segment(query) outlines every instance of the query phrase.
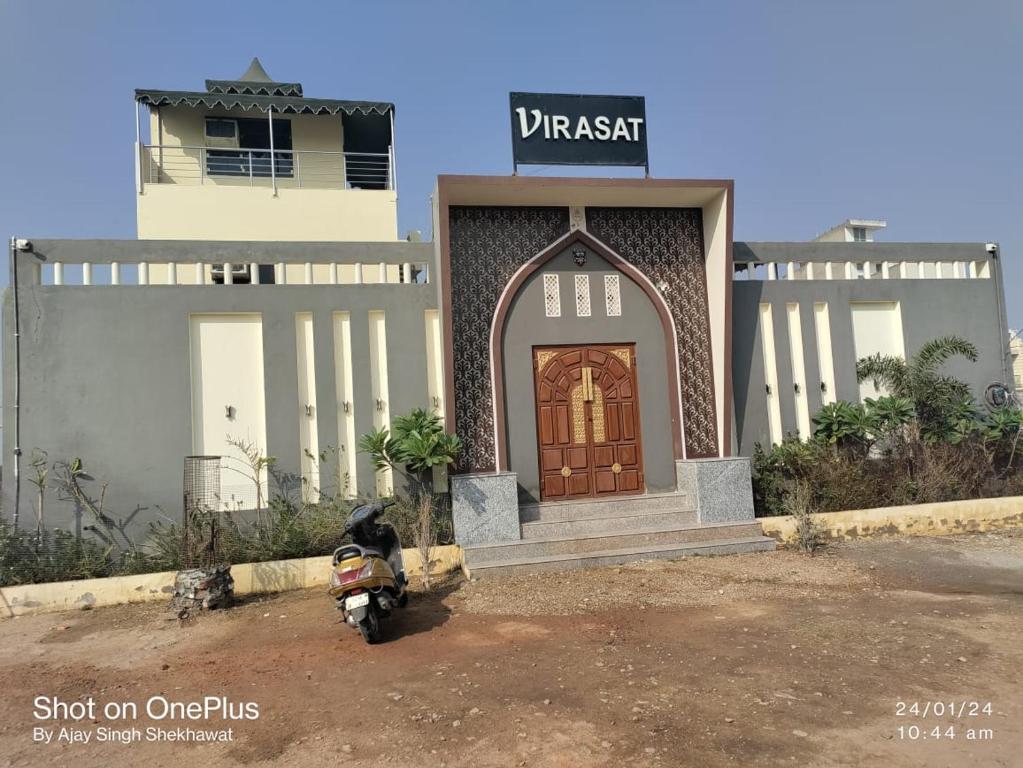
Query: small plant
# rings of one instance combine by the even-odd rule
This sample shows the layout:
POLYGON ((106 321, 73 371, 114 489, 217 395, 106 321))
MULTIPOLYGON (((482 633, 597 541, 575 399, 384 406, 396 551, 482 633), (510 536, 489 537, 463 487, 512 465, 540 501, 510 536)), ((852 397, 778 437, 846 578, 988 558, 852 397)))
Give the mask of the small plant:
POLYGON ((143 556, 128 531, 132 522, 142 508, 138 507, 126 518, 112 516, 105 508, 105 501, 107 482, 101 485, 97 496, 92 495, 83 487, 83 483, 91 482, 95 479, 86 472, 80 458, 75 458, 70 461, 59 461, 54 463, 53 468, 57 475, 58 496, 61 500, 72 501, 81 509, 89 513, 93 522, 83 528, 97 537, 107 548, 108 554, 116 550, 121 552, 123 557, 133 560, 141 560, 143 556))
POLYGON ((869 445, 876 427, 875 421, 862 405, 840 401, 823 406, 813 417, 814 428, 813 438, 838 447, 863 446, 869 445))
POLYGON ((815 510, 812 505, 811 494, 808 484, 804 481, 798 481, 793 484, 785 502, 786 510, 793 518, 795 522, 796 543, 799 550, 812 554, 824 544, 824 528, 814 517, 815 510))
POLYGON ((857 361, 856 367, 857 377, 860 382, 871 380, 878 386, 883 386, 894 396, 908 400, 912 403, 922 436, 930 442, 958 440, 971 432, 975 414, 966 405, 972 403, 968 385, 956 378, 941 374, 939 369, 949 358, 960 357, 975 363, 978 356, 975 344, 956 336, 949 336, 927 341, 915 355, 906 361, 897 356, 877 354, 857 361))
POLYGON ((416 512, 415 545, 419 553, 422 567, 422 579, 424 588, 429 590, 431 583, 430 570, 437 541, 437 532, 434 525, 434 502, 431 495, 424 493, 419 495, 415 502, 416 512))
POLYGON ((36 518, 36 542, 37 549, 42 540, 42 534, 44 527, 44 508, 45 494, 49 473, 48 453, 40 449, 34 449, 29 462, 34 475, 28 479, 37 489, 36 518))
POLYGON ((389 468, 400 473, 409 481, 411 496, 418 496, 421 492, 432 493, 432 468, 453 463, 461 449, 461 442, 456 435, 446 433, 438 416, 423 409, 414 410, 393 420, 391 429, 381 428, 363 435, 359 443, 359 451, 370 455, 376 471, 389 468))
POLYGON ((272 470, 277 457, 266 456, 262 451, 259 446, 252 442, 239 438, 232 438, 229 434, 226 439, 227 444, 237 449, 244 455, 247 465, 244 471, 230 466, 226 467, 241 474, 253 483, 255 492, 255 511, 257 520, 261 519, 263 511, 264 500, 263 495, 263 478, 265 470, 272 470))

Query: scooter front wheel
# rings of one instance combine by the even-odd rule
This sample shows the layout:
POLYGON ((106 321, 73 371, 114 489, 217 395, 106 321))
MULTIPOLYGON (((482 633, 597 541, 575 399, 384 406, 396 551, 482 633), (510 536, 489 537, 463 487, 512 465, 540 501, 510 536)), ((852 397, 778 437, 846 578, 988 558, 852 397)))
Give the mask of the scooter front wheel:
POLYGON ((360 621, 358 626, 364 640, 368 644, 374 644, 378 642, 380 638, 380 623, 375 607, 371 604, 368 608, 365 618, 360 621))

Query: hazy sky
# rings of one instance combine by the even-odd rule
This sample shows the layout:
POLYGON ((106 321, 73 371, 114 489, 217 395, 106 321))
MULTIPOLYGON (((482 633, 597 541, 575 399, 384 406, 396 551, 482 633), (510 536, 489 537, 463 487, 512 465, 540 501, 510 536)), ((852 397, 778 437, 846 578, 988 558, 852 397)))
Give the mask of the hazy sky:
MULTIPOLYGON (((1001 241, 1011 325, 1023 326, 1023 266, 1021 170, 1023 4, 1017 0, 844 2, 555 2, 340 2, 155 3, 0 0, 1 115, 0 234, 34 237, 135 237, 135 207, 131 148, 134 138, 133 87, 202 90, 204 78, 237 78, 255 54, 278 81, 301 81, 308 96, 392 101, 396 104, 400 232, 417 227, 429 235, 429 197, 437 173, 510 173, 509 90, 637 94, 646 96, 652 174, 661 177, 729 177, 736 181, 735 237, 750 240, 805 240, 847 217, 887 218, 886 241, 1001 241)), ((557 175, 565 169, 531 168, 525 172, 557 175)))

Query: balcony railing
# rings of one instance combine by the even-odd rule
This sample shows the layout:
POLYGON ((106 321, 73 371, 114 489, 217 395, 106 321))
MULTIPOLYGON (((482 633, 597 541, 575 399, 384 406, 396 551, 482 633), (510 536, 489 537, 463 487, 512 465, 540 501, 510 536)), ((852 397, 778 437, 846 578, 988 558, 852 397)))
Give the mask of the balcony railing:
POLYGON ((141 149, 141 175, 143 184, 258 186, 288 188, 394 190, 392 153, 335 152, 310 150, 280 150, 169 145, 143 145, 141 149))

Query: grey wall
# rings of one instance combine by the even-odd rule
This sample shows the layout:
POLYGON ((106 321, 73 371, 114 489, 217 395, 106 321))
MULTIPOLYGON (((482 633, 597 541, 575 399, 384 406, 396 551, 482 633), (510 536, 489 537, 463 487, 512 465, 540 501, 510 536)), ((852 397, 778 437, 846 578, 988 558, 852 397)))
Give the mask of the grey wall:
POLYGON ((859 395, 855 366, 850 301, 897 301, 900 305, 906 354, 911 355, 930 339, 955 334, 976 344, 979 354, 977 363, 954 359, 943 370, 969 383, 978 399, 990 382, 1003 380, 1006 353, 1004 308, 998 260, 990 260, 982 244, 813 243, 735 243, 734 261, 988 261, 993 272, 990 279, 917 279, 733 281, 733 373, 737 454, 751 455, 756 443, 770 444, 759 310, 760 303, 771 303, 783 432, 796 433, 796 421, 786 304, 799 302, 809 409, 811 416, 822 406, 813 304, 826 301, 829 308, 837 398, 857 402, 859 395))
POLYGON ((603 275, 618 271, 590 250, 584 267, 576 267, 571 252, 577 245, 554 257, 526 280, 511 304, 504 328, 503 357, 509 469, 517 474, 522 500, 539 500, 539 481, 535 392, 532 351, 534 346, 569 344, 635 343, 645 480, 647 492, 674 491, 675 479, 664 335, 658 314, 645 293, 627 276, 620 273, 622 317, 606 316, 603 275), (557 273, 560 277, 561 318, 545 317, 543 273, 557 273), (581 272, 590 274, 591 317, 577 317, 574 290, 574 275, 581 272))
MULTIPOLYGON (((262 315, 267 447, 283 471, 298 473, 300 456, 295 313, 313 313, 319 442, 321 448, 338 445, 332 316, 336 310, 350 312, 356 437, 372 429, 374 405, 370 389, 368 311, 383 310, 386 314, 389 407, 392 417, 415 407, 429 408, 423 313, 437 307, 434 285, 33 286, 33 255, 19 255, 21 335, 21 446, 24 453, 21 498, 21 520, 33 521, 34 488, 23 478, 32 449, 46 450, 53 461, 81 457, 88 473, 109 485, 105 502, 113 515, 125 517, 138 507, 136 532, 161 513, 176 521, 181 515, 183 457, 192 453, 192 437, 189 314, 249 312, 262 315)), ((106 263, 112 255, 127 260, 148 252, 150 261, 189 258, 198 261, 266 262, 344 261, 433 263, 433 244, 234 244, 85 241, 36 241, 39 255, 106 263)), ((9 520, 13 504, 14 397, 13 296, 9 289, 4 295, 4 452, 5 456, 4 511, 9 520)), ((57 501, 51 491, 47 505, 48 525, 73 528, 80 523, 72 506, 57 501)), ((367 456, 358 456, 357 473, 360 493, 374 488, 373 472, 367 456)), ((324 478, 334 474, 324 467, 324 478)))

